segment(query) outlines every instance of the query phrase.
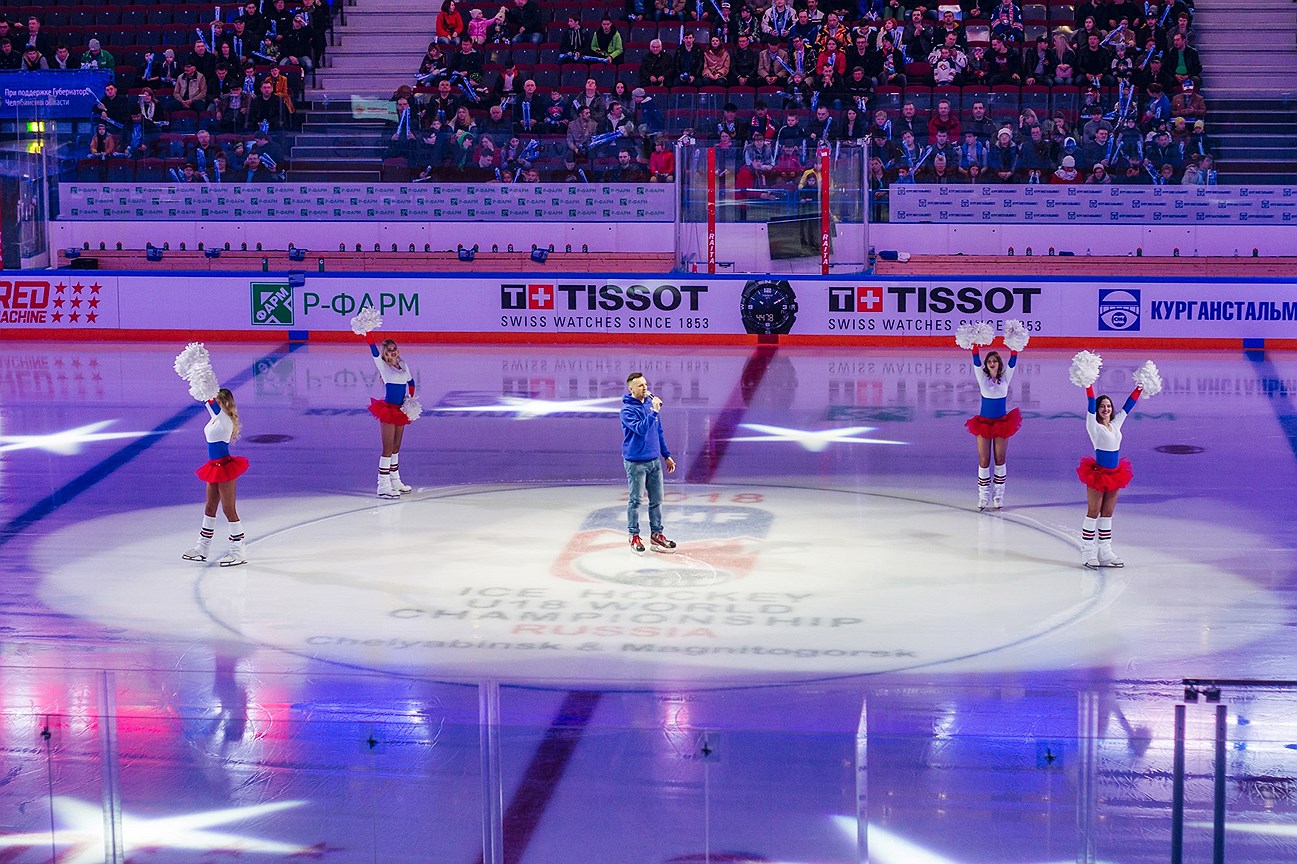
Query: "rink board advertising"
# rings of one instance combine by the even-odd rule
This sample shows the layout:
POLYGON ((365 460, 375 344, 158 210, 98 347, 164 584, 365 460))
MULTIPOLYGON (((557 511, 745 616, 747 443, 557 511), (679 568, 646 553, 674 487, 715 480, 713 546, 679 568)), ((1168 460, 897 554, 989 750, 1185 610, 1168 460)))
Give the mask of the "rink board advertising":
POLYGON ((1285 225, 1297 223, 1297 189, 1285 187, 1162 186, 1156 187, 1110 185, 1100 186, 1001 185, 893 185, 889 189, 890 223, 943 223, 1106 224, 1192 225, 1230 224, 1285 225))
POLYGON ((675 214, 674 186, 659 184, 599 184, 589 185, 545 184, 301 184, 227 184, 60 183, 59 219, 75 221, 183 221, 348 220, 398 222, 555 220, 585 222, 673 222, 675 214))
POLYGON ((64 271, 8 274, 0 283, 0 331, 36 328, 77 332, 123 330, 176 331, 349 330, 349 319, 367 304, 379 309, 387 331, 481 335, 509 339, 570 334, 681 335, 737 336, 755 334, 853 338, 951 336, 963 321, 1023 318, 1032 334, 1072 338, 1277 339, 1297 337, 1297 284, 1291 282, 1199 281, 1120 282, 1100 280, 1045 281, 846 278, 787 279, 768 277, 748 279, 678 274, 659 277, 605 277, 591 274, 460 277, 307 276, 300 285, 279 274, 200 276, 192 274, 141 275, 64 271), (190 282, 202 279, 204 304, 175 303, 179 280, 190 282))

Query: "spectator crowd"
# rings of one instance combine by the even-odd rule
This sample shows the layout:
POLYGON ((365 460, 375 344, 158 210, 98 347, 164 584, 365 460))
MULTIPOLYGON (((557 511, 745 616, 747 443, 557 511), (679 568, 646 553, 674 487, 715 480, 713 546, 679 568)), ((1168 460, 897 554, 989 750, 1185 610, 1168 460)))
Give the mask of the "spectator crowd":
POLYGON ((272 182, 285 176, 285 134, 294 129, 307 78, 322 61, 333 14, 325 0, 249 0, 222 7, 192 4, 114 7, 53 7, 13 21, 0 15, 0 71, 24 72, 96 69, 113 73, 86 122, 90 132, 77 171, 85 179, 197 182, 272 182))
POLYGON ((1084 0, 1076 5, 1020 5, 1010 0, 973 0, 926 6, 900 0, 629 0, 622 9, 542 5, 536 0, 511 0, 494 12, 443 1, 434 34, 411 83, 394 94, 395 116, 385 140, 390 178, 519 182, 664 182, 674 178, 675 142, 700 142, 717 148, 719 170, 739 190, 801 188, 810 183, 820 148, 868 143, 870 183, 878 204, 894 183, 1215 184, 1191 2, 1084 0))
MULTIPOLYGON (((669 182, 675 178, 678 141, 716 147, 718 172, 733 189, 755 194, 815 186, 819 151, 868 144, 868 179, 876 208, 884 208, 889 187, 896 183, 1214 184, 1216 180, 1191 4, 1188 0, 1083 0, 1075 5, 974 0, 920 6, 905 0, 616 0, 618 6, 511 0, 496 9, 443 0, 425 53, 409 84, 394 92, 392 119, 383 139, 385 179, 522 182, 669 182)), ((248 0, 211 19, 210 6, 124 7, 121 29, 147 37, 150 10, 168 10, 170 34, 186 26, 192 41, 170 46, 116 36, 105 46, 58 11, 0 22, 0 70, 109 69, 115 74, 96 105, 82 167, 105 179, 213 182, 281 179, 287 166, 285 134, 296 125, 306 77, 321 63, 332 15, 324 0, 248 0), (178 24, 187 8, 195 26, 178 24)))

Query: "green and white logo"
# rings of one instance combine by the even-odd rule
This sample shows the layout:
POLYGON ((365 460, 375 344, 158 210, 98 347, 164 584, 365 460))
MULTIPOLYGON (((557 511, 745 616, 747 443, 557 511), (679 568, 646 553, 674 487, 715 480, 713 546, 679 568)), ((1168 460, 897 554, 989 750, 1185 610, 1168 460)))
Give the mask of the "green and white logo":
POLYGON ((294 324, 293 296, 292 287, 286 282, 252 282, 251 287, 251 324, 263 326, 290 326, 294 324))

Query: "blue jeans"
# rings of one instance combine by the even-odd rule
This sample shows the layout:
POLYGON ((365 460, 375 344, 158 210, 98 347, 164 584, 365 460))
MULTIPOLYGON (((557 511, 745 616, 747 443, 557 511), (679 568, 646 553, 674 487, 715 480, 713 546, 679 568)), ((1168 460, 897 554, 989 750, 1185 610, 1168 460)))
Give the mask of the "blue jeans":
POLYGON ((640 535, 638 511, 641 499, 641 487, 647 491, 650 530, 652 534, 663 533, 661 506, 663 494, 662 466, 660 458, 649 461, 624 461, 629 491, 627 513, 628 535, 640 535))

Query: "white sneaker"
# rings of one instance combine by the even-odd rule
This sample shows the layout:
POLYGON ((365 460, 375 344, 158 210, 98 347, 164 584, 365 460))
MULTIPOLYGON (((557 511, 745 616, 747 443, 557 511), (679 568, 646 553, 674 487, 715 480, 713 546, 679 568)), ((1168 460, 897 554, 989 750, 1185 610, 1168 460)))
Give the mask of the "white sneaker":
POLYGON ((402 482, 398 470, 392 469, 389 475, 391 482, 392 488, 400 494, 407 494, 413 491, 412 487, 402 482))
POLYGON ((182 559, 192 561, 202 562, 207 560, 210 544, 205 544, 201 543, 182 554, 182 559))
POLYGON ((385 499, 400 499, 400 493, 393 487, 390 475, 380 475, 377 484, 377 497, 385 499))

